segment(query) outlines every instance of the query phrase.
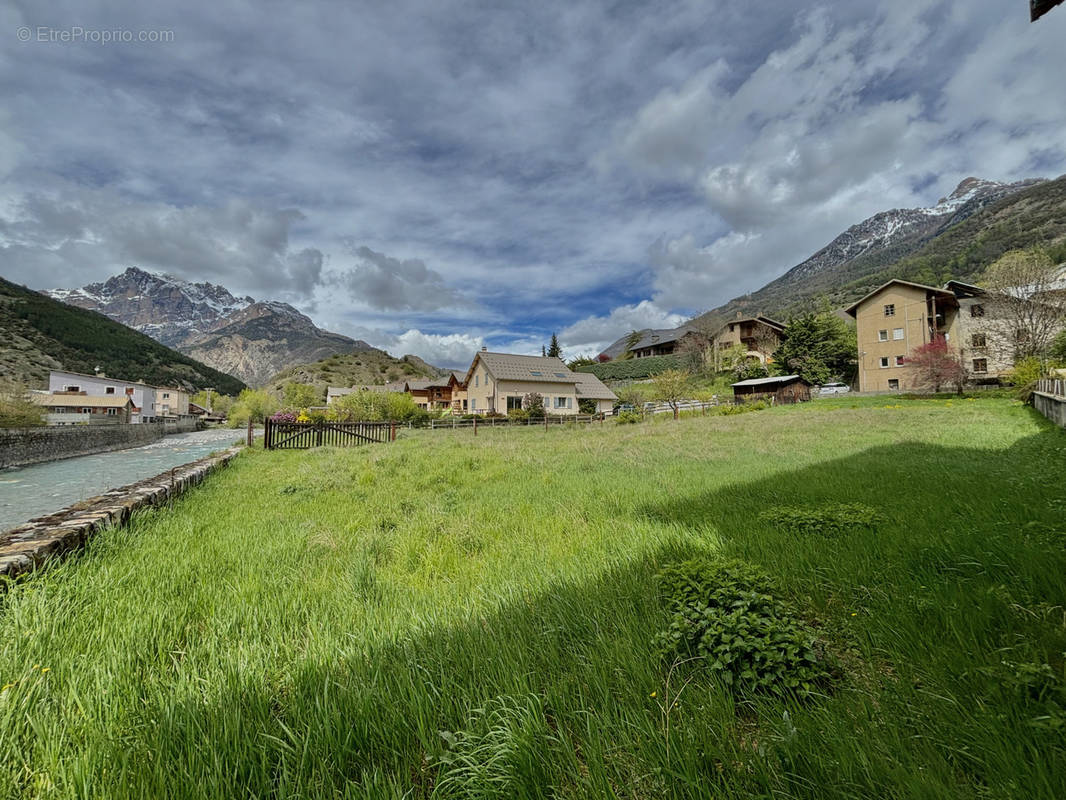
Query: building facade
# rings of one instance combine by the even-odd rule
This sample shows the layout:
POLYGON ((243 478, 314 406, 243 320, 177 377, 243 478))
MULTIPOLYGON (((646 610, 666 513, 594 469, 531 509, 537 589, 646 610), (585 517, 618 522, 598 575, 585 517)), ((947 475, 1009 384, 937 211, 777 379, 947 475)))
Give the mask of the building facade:
POLYGON ((572 373, 559 358, 507 354, 481 351, 475 357, 464 379, 469 413, 487 414, 492 413, 506 414, 509 410, 521 409, 525 395, 535 393, 541 395, 546 413, 558 415, 577 415, 580 410, 580 399, 595 400, 597 409, 612 409, 616 396, 595 375, 572 373))
POLYGON ((52 370, 49 377, 49 394, 84 394, 90 396, 111 397, 124 395, 130 397, 133 403, 131 423, 153 422, 160 414, 157 408, 156 387, 143 383, 110 378, 103 374, 89 375, 73 372, 52 370))

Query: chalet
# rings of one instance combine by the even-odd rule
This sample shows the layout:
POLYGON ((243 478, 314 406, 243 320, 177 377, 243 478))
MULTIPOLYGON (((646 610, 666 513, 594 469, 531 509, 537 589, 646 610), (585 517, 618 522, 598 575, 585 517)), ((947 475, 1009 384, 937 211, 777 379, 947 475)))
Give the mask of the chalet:
POLYGON ((713 341, 716 348, 725 349, 738 346, 743 348, 747 357, 755 359, 764 364, 771 362, 773 353, 784 340, 785 325, 773 319, 760 315, 745 318, 738 314, 737 318, 722 325, 713 336, 713 341))
POLYGON ((157 410, 160 416, 171 418, 186 417, 190 415, 190 393, 179 387, 156 387, 156 396, 157 410))
POLYGON ((694 328, 683 326, 675 329, 649 330, 643 331, 641 337, 635 342, 626 348, 633 358, 640 358, 675 354, 688 343, 697 344, 704 342, 706 336, 694 328))
POLYGON ((68 392, 61 393, 31 394, 32 401, 46 410, 48 425, 131 424, 133 415, 133 399, 124 393, 101 396, 89 395, 83 392, 68 392))
POLYGON ((504 413, 513 409, 521 409, 524 397, 532 393, 541 394, 546 412, 553 414, 568 415, 579 413, 580 399, 595 400, 597 411, 609 411, 617 397, 593 375, 571 372, 560 359, 552 357, 517 355, 482 351, 477 353, 464 378, 469 412, 474 413, 504 413))
POLYGON ((438 378, 413 381, 406 381, 405 390, 412 395, 417 405, 422 408, 429 409, 442 409, 465 410, 462 395, 464 388, 462 381, 465 377, 465 373, 459 372, 451 372, 446 375, 438 378))
POLYGON ((809 401, 811 397, 810 390, 812 385, 797 375, 779 376, 746 380, 732 384, 735 402, 742 402, 765 399, 771 399, 774 404, 790 404, 809 401))

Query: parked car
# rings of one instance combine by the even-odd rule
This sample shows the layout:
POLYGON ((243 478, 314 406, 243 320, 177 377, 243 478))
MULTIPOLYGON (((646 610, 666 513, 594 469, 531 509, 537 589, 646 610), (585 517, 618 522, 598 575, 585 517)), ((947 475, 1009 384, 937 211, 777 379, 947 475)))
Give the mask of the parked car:
POLYGON ((635 411, 636 410, 634 405, 630 403, 621 403, 615 407, 615 413, 635 411))
POLYGON ((850 392, 850 387, 846 384, 838 382, 831 382, 822 385, 819 389, 819 395, 842 394, 850 392))

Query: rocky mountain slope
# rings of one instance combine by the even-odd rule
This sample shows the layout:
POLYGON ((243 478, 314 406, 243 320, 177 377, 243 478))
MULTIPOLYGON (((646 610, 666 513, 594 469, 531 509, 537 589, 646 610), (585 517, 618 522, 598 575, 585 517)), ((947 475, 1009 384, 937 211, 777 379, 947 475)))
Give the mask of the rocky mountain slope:
POLYGON ((257 302, 251 297, 236 297, 223 287, 209 283, 195 283, 130 267, 124 273, 78 289, 55 289, 46 294, 70 304, 99 312, 220 370, 237 376, 251 385, 262 385, 275 374, 290 366, 315 361, 333 354, 372 350, 366 342, 319 329, 310 319, 288 304, 270 301, 257 302))
POLYGON ((46 388, 49 369, 64 369, 90 374, 98 368, 110 375, 160 385, 180 384, 190 388, 211 387, 224 394, 235 394, 244 388, 244 383, 103 315, 57 301, 42 294, 0 279, 0 373, 4 378, 19 381, 33 388, 46 388))
MULTIPOLYGON (((972 244, 982 240, 982 256, 969 266, 941 264, 944 279, 972 277, 1010 248, 1052 241, 1066 235, 1066 225, 1061 224, 1064 206, 1060 196, 1066 188, 1066 176, 1052 181, 1037 179, 1004 184, 967 177, 952 193, 932 207, 884 211, 849 228, 821 250, 760 289, 697 317, 694 322, 702 327, 713 327, 716 323, 736 315, 762 313, 780 318, 808 308, 823 298, 835 306, 845 305, 892 277, 922 277, 907 265, 911 259, 937 250, 944 242, 962 240, 972 244), (1022 235, 1005 236, 1005 228, 1013 228, 1022 235), (1038 206, 1044 210, 1035 217, 1029 212, 1038 206)), ((926 276, 931 281, 940 280, 935 274, 926 276)))

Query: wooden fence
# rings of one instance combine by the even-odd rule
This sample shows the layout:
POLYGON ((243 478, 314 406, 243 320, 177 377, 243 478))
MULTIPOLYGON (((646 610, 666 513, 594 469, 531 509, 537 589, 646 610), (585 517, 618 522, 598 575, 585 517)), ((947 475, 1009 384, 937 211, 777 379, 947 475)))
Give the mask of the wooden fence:
POLYGON ((1035 390, 1040 392, 1058 397, 1066 397, 1066 380, 1045 378, 1038 381, 1035 390))
POLYGON ((387 422, 278 422, 268 418, 265 422, 264 445, 266 450, 285 449, 305 449, 322 446, 348 446, 396 441, 396 424, 387 422))

